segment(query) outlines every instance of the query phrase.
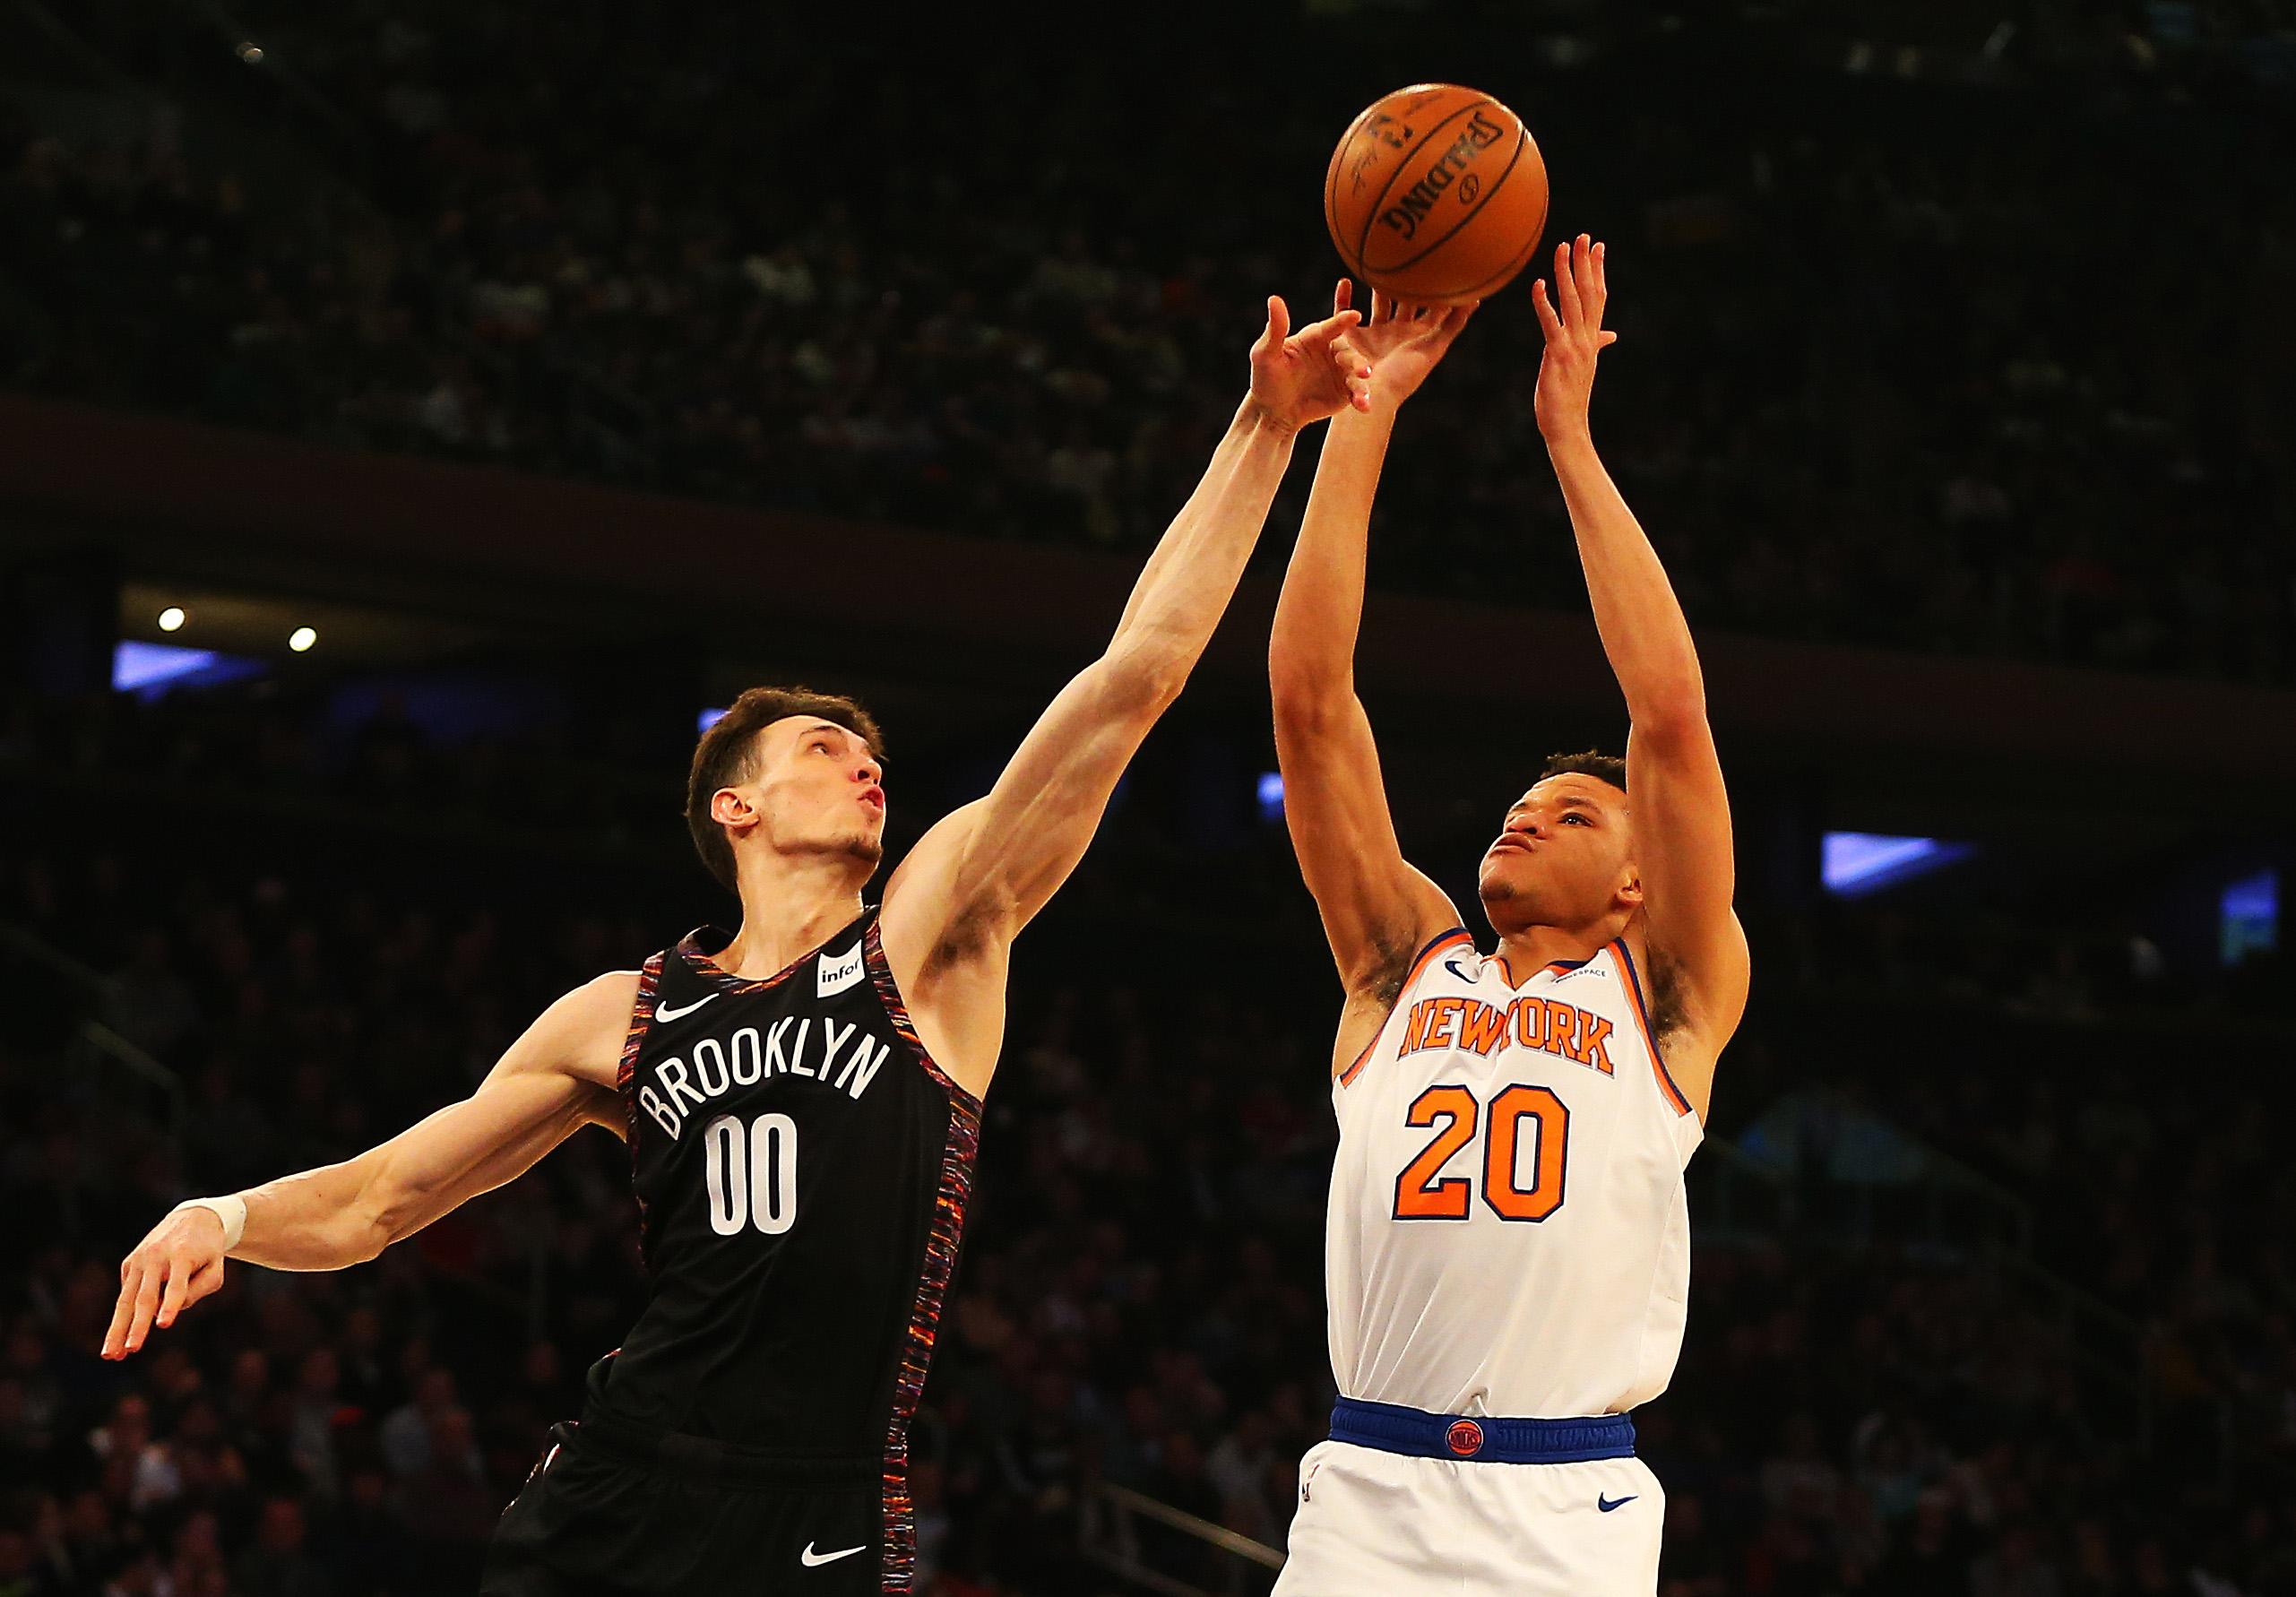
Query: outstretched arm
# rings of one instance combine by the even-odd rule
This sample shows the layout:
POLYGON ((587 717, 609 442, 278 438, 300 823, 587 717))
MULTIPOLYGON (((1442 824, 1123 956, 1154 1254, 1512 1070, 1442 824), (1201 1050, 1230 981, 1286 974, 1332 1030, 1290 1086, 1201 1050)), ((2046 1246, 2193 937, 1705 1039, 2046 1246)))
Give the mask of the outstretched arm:
MULTIPOLYGON (((1372 316, 1357 336, 1375 362, 1370 410, 1336 417, 1327 433, 1301 529, 1283 583, 1270 642, 1271 691, 1286 819, 1306 885, 1315 899, 1350 1002, 1337 1055, 1351 1057, 1355 1031, 1377 1025, 1416 948, 1458 922, 1457 911, 1439 888, 1404 859, 1392 821, 1369 721, 1355 690, 1352 665, 1363 604, 1369 516, 1399 407, 1447 349, 1471 312, 1400 307, 1375 292, 1372 316)), ((1343 281, 1334 299, 1346 306, 1352 289, 1343 281)))
POLYGON ((1743 1015, 1751 964, 1745 936, 1732 909, 1734 865, 1729 801, 1707 714, 1702 673, 1687 623, 1654 549, 1606 470, 1592 442, 1588 407, 1597 357, 1618 335, 1601 328, 1607 300, 1604 248, 1582 236, 1557 249, 1554 304, 1542 280, 1533 296, 1547 341, 1535 406, 1572 521, 1601 643, 1629 709, 1628 790, 1653 964, 1665 971, 1682 1013, 1683 1046, 1669 1052, 1669 1069, 1703 1116, 1710 1090, 1713 1062, 1743 1015))
MULTIPOLYGON (((637 989, 634 972, 600 977, 557 1000, 513 1044, 470 1098, 444 1108, 389 1141, 349 1161, 289 1176, 236 1196, 246 1204, 245 1231, 228 1256, 278 1270, 328 1271, 367 1261, 463 1203, 516 1178, 585 1122, 618 1123, 618 1099, 610 1085, 637 989)), ((114 1360, 140 1350, 151 1326, 168 1328, 183 1308, 220 1288, 226 1255, 224 1224, 212 1211, 188 1207, 166 1217, 122 1263, 122 1287, 102 1352, 114 1360)))
POLYGON ((1358 318, 1349 312, 1290 334, 1282 301, 1270 298, 1268 327, 1251 354, 1251 388, 1201 481, 1147 562, 1106 652, 1064 688, 1034 726, 987 797, 950 814, 927 833, 886 887, 885 911, 888 953, 903 944, 916 954, 912 970, 1008 940, 1037 913, 1079 862, 1120 775, 1155 721, 1178 695, 1233 595, 1289 462, 1298 429, 1359 401, 1368 367, 1344 338, 1358 318))

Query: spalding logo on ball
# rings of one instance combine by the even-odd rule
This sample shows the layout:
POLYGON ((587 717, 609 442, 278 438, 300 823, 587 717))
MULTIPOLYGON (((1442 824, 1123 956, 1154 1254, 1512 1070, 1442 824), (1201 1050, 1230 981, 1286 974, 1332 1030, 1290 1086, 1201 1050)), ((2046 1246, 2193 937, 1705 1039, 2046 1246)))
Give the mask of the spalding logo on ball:
POLYGON ((1324 198, 1326 225, 1349 272, 1396 300, 1434 305, 1458 304, 1485 298, 1505 286, 1527 264, 1541 243, 1548 211, 1549 183, 1542 158, 1518 116, 1490 96, 1456 85, 1431 84, 1402 89, 1380 99, 1357 117, 1339 142, 1327 172, 1324 198))

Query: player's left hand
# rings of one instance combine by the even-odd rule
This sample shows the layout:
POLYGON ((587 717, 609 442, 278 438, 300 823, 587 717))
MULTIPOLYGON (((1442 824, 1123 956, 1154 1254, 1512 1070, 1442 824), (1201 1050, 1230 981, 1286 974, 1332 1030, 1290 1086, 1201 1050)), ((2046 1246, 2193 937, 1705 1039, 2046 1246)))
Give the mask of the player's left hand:
POLYGON ((1372 364, 1349 338, 1362 318, 1351 308, 1291 333, 1287 306, 1280 297, 1269 298, 1267 328, 1251 352, 1250 400, 1268 420, 1292 432, 1348 408, 1368 410, 1372 364))
POLYGON ((1557 247, 1555 304, 1550 304, 1545 279, 1533 285, 1534 304, 1545 335, 1545 348, 1535 391, 1534 408, 1541 431, 1549 444, 1588 435, 1591 391, 1599 354, 1619 336, 1601 327, 1607 303, 1603 246, 1584 234, 1557 247))
MULTIPOLYGON (((1449 308, 1395 301, 1375 288, 1372 291, 1370 315, 1350 336, 1350 341, 1369 359, 1373 368, 1371 393, 1374 406, 1393 409, 1412 395, 1445 355, 1476 308, 1474 303, 1449 308)), ((1351 307, 1354 289, 1351 280, 1342 278, 1334 289, 1334 311, 1342 313, 1351 307)))

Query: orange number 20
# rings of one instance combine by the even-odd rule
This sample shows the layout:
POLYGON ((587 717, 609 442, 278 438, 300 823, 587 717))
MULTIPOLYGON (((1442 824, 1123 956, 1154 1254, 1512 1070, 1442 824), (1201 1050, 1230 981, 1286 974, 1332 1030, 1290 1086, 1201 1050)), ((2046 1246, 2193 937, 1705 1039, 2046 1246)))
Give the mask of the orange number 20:
MULTIPOLYGON (((1542 1221, 1561 1206, 1565 1197, 1569 1109, 1549 1088, 1516 1083, 1501 1090, 1489 1103, 1480 1186, 1484 1203, 1503 1221, 1542 1221), (1532 1121, 1531 1185, 1522 1186, 1523 1122, 1532 1121)), ((1405 1124, 1414 1127, 1442 1127, 1397 1178, 1394 1218, 1418 1220, 1463 1220, 1469 1216, 1472 1181, 1463 1178, 1440 1178, 1439 1171, 1476 1135, 1482 1108, 1463 1085, 1431 1086, 1410 1105, 1405 1124)))

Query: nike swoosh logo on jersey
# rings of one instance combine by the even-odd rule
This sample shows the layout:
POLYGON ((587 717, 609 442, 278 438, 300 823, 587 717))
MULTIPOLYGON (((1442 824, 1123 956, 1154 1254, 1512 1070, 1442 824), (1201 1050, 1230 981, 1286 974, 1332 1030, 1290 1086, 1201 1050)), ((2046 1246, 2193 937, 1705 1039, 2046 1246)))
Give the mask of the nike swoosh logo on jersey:
POLYGON ((712 993, 683 1006, 660 1006, 655 1012, 655 1019, 664 1022, 674 1021, 693 1013, 721 995, 712 993))
POLYGON ((1633 1501, 1637 1500, 1636 1496, 1631 1495, 1614 1500, 1608 1498, 1606 1495, 1598 1495, 1598 1508, 1601 1513, 1610 1513, 1633 1501))
POLYGON ((801 1563, 807 1567, 815 1567, 831 1563, 865 1550, 866 1543, 831 1553, 816 1555, 810 1541, 801 1554, 801 1563))
POLYGON ((1462 980, 1471 982, 1475 981, 1478 978, 1466 972, 1458 966, 1456 955, 1444 961, 1445 967, 1462 980))

